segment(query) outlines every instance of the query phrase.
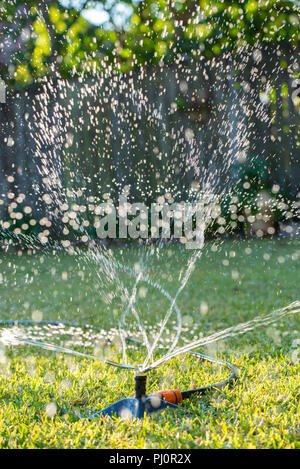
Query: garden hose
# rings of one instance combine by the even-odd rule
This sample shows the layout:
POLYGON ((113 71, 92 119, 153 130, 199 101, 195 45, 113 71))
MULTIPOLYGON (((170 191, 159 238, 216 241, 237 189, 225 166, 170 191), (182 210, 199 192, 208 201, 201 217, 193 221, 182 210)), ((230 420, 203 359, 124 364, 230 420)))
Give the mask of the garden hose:
POLYGON ((226 379, 220 382, 210 385, 204 387, 189 389, 190 390, 180 391, 177 389, 168 390, 164 391, 158 391, 163 396, 165 400, 174 404, 179 404, 184 400, 189 398, 195 394, 203 394, 211 390, 216 389, 222 389, 233 382, 237 377, 237 372, 235 366, 229 362, 214 358, 201 354, 198 352, 190 351, 192 352, 186 352, 197 357, 201 361, 208 361, 229 367, 231 370, 231 375, 226 379))

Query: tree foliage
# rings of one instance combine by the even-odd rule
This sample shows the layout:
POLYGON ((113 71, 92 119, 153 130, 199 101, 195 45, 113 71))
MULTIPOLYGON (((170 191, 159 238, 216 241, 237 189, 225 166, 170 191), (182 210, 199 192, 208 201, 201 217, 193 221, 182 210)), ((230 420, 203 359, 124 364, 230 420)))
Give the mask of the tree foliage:
POLYGON ((87 73, 101 69, 109 64, 118 70, 126 71, 139 64, 173 60, 180 54, 193 54, 204 53, 210 56, 219 54, 227 50, 273 41, 296 44, 299 39, 299 30, 298 7, 291 1, 265 0, 224 1, 206 0, 146 0, 139 2, 135 0, 122 1, 133 10, 129 20, 122 28, 115 25, 113 18, 113 11, 120 2, 112 0, 103 2, 77 1, 76 6, 72 1, 61 3, 56 0, 13 0, 0 2, 0 73, 3 78, 17 84, 28 84, 50 73, 58 73, 63 76, 70 76, 79 72, 87 73), (101 3, 111 20, 103 27, 94 26, 83 18, 82 11, 101 3))

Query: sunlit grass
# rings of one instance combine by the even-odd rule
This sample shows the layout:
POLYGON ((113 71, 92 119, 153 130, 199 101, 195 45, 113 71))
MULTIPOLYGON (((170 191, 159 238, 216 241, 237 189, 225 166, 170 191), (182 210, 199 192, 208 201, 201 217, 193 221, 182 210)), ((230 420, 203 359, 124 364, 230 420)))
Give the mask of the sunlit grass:
MULTIPOLYGON (((299 365, 300 346, 299 317, 290 316, 276 324, 202 349, 203 353, 229 358, 238 367, 239 379, 232 387, 221 391, 216 390, 203 397, 186 401, 180 412, 169 411, 141 421, 87 420, 88 416, 116 400, 133 394, 133 379, 132 374, 88 360, 22 347, 15 349, 0 349, 1 374, 0 379, 0 447, 5 448, 90 448, 94 447, 139 448, 299 448, 299 398, 300 394, 299 365)), ((299 242, 287 240, 262 240, 258 241, 229 241, 216 251, 213 242, 208 243, 205 252, 178 302, 189 327, 200 333, 207 334, 238 322, 250 319, 258 314, 270 312, 299 299, 299 242)), ((61 318, 96 323, 103 306, 96 293, 96 283, 93 275, 80 278, 74 259, 66 256, 47 258, 40 263, 40 256, 33 258, 10 253, 0 256, 2 277, 1 294, 1 318, 30 318, 37 309, 45 319, 61 318), (62 280, 62 272, 68 272, 67 280, 62 280), (23 283, 27 274, 28 284, 23 283), (32 273, 35 268, 39 275, 32 273)), ((173 360, 149 374, 149 392, 175 386, 181 389, 213 383, 228 375, 226 369, 200 364, 189 354, 173 360)), ((174 247, 177 259, 165 267, 167 273, 173 264, 172 276, 186 261, 187 251, 174 247)), ((130 351, 132 360, 139 362, 143 354, 139 349, 130 351)), ((187 329, 183 336, 190 337, 187 329)), ((154 291, 152 301, 157 301, 154 291)))

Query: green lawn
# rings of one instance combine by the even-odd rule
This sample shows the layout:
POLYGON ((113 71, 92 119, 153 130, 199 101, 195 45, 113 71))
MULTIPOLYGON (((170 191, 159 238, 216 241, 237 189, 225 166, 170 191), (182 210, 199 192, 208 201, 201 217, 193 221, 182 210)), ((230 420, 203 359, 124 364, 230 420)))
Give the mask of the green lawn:
MULTIPOLYGON (((114 401, 133 394, 133 377, 131 373, 105 366, 99 362, 26 347, 0 348, 0 448, 296 448, 300 447, 299 405, 300 389, 299 368, 300 348, 299 315, 285 318, 271 326, 200 349, 204 353, 229 359, 239 368, 239 379, 232 387, 221 391, 216 390, 202 398, 196 397, 184 403, 180 412, 167 411, 141 421, 128 421, 99 419, 88 421, 85 417, 114 401)), ((211 241, 207 243, 202 256, 178 300, 184 319, 183 340, 205 335, 285 306, 299 298, 300 245, 298 240, 263 240, 256 241, 227 241, 219 245, 211 241)), ((0 253, 0 289, 1 319, 21 319, 35 317, 46 319, 60 319, 96 324, 108 328, 115 324, 115 317, 100 287, 101 283, 96 274, 80 259, 64 254, 58 255, 15 253, 0 253)), ((149 392, 174 386, 182 390, 215 382, 227 375, 227 370, 210 365, 199 365, 191 355, 183 355, 149 373, 149 392)), ((178 286, 178 275, 190 255, 186 249, 173 245, 159 259, 150 261, 149 273, 173 294, 178 286)), ((156 325, 167 305, 165 299, 151 286, 145 285, 146 295, 141 295, 138 306, 143 314, 152 311, 147 317, 149 332, 156 325)), ((138 249, 133 246, 125 256, 120 248, 115 248, 115 257, 130 265, 140 258, 138 249)), ((141 362, 144 350, 130 350, 132 361, 141 362)), ((107 353, 119 357, 118 346, 107 346, 107 353)), ((172 331, 172 322, 168 329, 172 331)))

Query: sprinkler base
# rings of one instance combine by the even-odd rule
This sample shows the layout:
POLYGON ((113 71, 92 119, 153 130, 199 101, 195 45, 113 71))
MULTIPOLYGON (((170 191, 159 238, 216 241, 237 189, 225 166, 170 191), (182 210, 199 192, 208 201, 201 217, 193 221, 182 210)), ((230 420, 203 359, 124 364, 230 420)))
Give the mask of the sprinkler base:
POLYGON ((167 402, 160 394, 154 395, 141 397, 125 398, 114 403, 103 409, 95 414, 94 413, 94 417, 104 416, 115 417, 120 417, 125 419, 136 418, 143 419, 145 415, 150 415, 164 410, 168 408, 178 409, 177 405, 167 402))
POLYGON ((178 405, 184 400, 189 398, 195 394, 201 395, 213 389, 222 389, 231 384, 237 378, 235 367, 231 363, 203 355, 197 352, 188 352, 202 361, 208 361, 230 367, 232 372, 230 377, 221 382, 204 387, 181 391, 177 389, 172 389, 160 391, 156 394, 150 395, 146 394, 147 375, 141 374, 135 376, 135 397, 129 398, 125 398, 114 403, 96 413, 93 417, 106 416, 128 419, 133 418, 143 419, 145 415, 150 415, 164 410, 168 408, 179 409, 178 405))

